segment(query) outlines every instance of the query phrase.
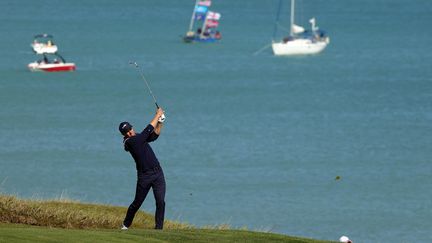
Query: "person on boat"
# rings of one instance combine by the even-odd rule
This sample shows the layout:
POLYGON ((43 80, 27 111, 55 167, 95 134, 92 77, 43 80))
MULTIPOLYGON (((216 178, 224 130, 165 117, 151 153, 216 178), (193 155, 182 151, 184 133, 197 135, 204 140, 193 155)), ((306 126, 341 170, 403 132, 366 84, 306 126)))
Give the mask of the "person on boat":
POLYGON ((216 40, 217 39, 221 39, 222 37, 220 32, 218 31, 216 31, 214 36, 216 40))
POLYGON ((207 30, 206 28, 203 34, 203 36, 208 37, 206 38, 210 37, 211 33, 211 29, 207 28, 207 30))
POLYGON ((186 33, 186 37, 194 37, 195 33, 193 31, 189 31, 186 33))
POLYGON ((149 144, 151 142, 155 141, 159 136, 163 126, 163 120, 159 119, 165 112, 159 107, 154 117, 141 133, 136 133, 129 122, 121 122, 118 129, 123 136, 124 149, 131 154, 136 164, 137 176, 136 192, 134 200, 130 205, 128 209, 121 230, 127 230, 131 225, 135 215, 141 206, 151 187, 153 192, 156 203, 155 220, 155 229, 163 229, 165 209, 165 199, 166 185, 163 171, 158 160, 149 144))
POLYGON ((52 46, 52 44, 51 40, 48 40, 47 42, 47 46, 50 47, 52 46))
POLYGON ((295 39, 291 36, 287 36, 289 37, 284 37, 283 39, 283 43, 286 43, 295 39))

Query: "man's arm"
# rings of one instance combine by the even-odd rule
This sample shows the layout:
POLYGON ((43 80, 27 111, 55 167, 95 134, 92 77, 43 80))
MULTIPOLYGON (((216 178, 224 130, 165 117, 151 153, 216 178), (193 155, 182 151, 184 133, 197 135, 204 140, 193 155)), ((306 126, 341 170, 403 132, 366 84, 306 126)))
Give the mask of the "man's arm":
POLYGON ((164 111, 160 108, 158 108, 154 117, 151 121, 150 124, 155 128, 157 127, 159 118, 162 116, 163 112, 164 111))
MULTIPOLYGON (((158 121, 160 117, 163 113, 163 110, 160 108, 159 107, 154 117, 150 122, 148 126, 139 134, 137 136, 140 140, 142 142, 149 142, 153 141, 157 138, 158 134, 154 135, 155 129, 158 125, 158 121)), ((159 127, 159 131, 160 133, 160 129, 159 127)))
POLYGON ((147 142, 152 142, 156 140, 159 136, 161 132, 162 126, 163 128, 163 123, 159 122, 157 122, 156 126, 155 126, 153 131, 149 136, 147 139, 147 142))
POLYGON ((156 135, 160 135, 161 131, 163 127, 163 123, 159 122, 158 121, 156 128, 155 126, 154 132, 156 135))
POLYGON ((147 142, 152 142, 156 140, 159 136, 163 125, 159 122, 156 127, 153 131, 148 137, 147 140, 147 142))

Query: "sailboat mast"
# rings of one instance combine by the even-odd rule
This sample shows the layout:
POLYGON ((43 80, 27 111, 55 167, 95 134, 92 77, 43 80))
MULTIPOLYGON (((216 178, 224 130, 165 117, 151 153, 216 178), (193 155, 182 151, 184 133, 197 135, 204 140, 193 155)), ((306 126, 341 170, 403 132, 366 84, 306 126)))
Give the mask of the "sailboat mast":
POLYGON ((207 13, 205 18, 205 22, 204 20, 201 30, 201 32, 200 37, 203 38, 204 38, 204 35, 206 31, 206 25, 208 21, 207 22, 208 18, 208 13, 207 13))
POLYGON ((199 0, 196 0, 193 11, 189 27, 189 32, 192 31, 193 26, 195 17, 195 11, 199 0))
POLYGON ((291 0, 291 18, 290 23, 291 21, 290 26, 290 36, 293 36, 294 20, 294 14, 295 4, 295 0, 291 0))
POLYGON ((280 15, 280 11, 282 6, 282 0, 279 0, 279 4, 278 5, 276 18, 274 27, 273 36, 273 41, 276 37, 277 30, 278 28, 280 15))

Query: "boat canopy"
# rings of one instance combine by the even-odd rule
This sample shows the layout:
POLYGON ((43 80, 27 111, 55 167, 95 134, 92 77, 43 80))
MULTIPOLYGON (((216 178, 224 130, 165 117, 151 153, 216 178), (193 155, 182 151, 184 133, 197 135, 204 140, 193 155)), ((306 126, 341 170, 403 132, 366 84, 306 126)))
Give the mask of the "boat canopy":
POLYGON ((43 38, 47 38, 51 39, 54 37, 52 35, 48 34, 37 34, 39 35, 35 35, 34 38, 36 39, 43 38))

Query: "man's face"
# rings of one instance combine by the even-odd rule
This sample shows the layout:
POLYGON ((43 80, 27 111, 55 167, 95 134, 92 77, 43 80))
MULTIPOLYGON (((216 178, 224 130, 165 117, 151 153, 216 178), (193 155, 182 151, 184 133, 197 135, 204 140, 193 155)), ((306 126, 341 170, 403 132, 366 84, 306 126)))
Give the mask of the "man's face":
POLYGON ((126 135, 128 136, 126 137, 131 137, 136 135, 136 134, 133 128, 132 129, 128 131, 126 135))

